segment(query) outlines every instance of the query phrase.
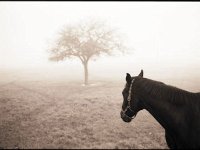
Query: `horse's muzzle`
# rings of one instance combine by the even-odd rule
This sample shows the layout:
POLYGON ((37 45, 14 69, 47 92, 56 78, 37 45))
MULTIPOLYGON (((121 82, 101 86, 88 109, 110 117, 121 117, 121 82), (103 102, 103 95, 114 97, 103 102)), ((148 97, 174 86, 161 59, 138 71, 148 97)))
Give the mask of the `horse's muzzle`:
POLYGON ((122 110, 120 114, 123 121, 128 123, 131 122, 132 119, 126 115, 122 110))

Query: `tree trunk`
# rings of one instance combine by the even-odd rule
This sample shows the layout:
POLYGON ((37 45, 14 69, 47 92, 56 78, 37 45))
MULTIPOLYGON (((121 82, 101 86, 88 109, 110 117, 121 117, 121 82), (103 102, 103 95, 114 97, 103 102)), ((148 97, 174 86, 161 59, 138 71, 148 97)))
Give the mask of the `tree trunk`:
POLYGON ((88 62, 85 62, 83 63, 84 67, 84 78, 85 76, 84 80, 84 84, 87 85, 88 85, 88 62))

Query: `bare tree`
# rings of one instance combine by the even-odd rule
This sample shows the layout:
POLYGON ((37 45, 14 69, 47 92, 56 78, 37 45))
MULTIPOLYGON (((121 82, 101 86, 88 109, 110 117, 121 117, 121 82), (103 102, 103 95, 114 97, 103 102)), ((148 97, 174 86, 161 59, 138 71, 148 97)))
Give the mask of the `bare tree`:
POLYGON ((116 34, 116 30, 112 29, 111 29, 107 26, 106 26, 105 22, 90 20, 89 22, 74 24, 76 25, 67 25, 63 28, 59 34, 59 37, 56 42, 54 47, 50 49, 51 57, 50 55, 49 60, 54 61, 61 61, 65 59, 66 58, 74 58, 74 57, 78 58, 83 63, 85 79, 84 82, 86 86, 88 83, 88 64, 89 60, 94 57, 104 53, 109 55, 114 53, 112 52, 116 51, 120 51, 123 52, 124 50, 124 46, 123 46, 121 38, 116 34))

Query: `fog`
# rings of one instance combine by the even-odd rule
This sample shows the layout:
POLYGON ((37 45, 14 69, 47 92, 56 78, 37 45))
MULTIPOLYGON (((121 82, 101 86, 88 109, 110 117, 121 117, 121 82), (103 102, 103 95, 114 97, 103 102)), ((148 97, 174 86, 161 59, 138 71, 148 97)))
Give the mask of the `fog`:
POLYGON ((93 18, 106 21, 111 26, 118 29, 127 45, 131 49, 131 53, 122 55, 106 56, 102 56, 95 60, 91 60, 89 64, 89 79, 94 80, 98 79, 105 80, 109 80, 113 79, 117 80, 124 81, 125 75, 128 71, 132 75, 137 75, 142 68, 144 71, 144 76, 152 79, 165 81, 172 84, 171 78, 179 80, 180 87, 185 80, 192 79, 192 83, 199 81, 200 69, 200 27, 200 2, 1 2, 0 5, 0 58, 0 69, 2 81, 6 78, 12 81, 18 78, 23 79, 30 76, 34 79, 47 79, 56 80, 62 78, 68 80, 74 80, 83 81, 83 67, 81 63, 78 59, 67 60, 60 62, 51 62, 48 60, 49 54, 47 50, 52 44, 61 28, 66 24, 87 20, 89 18, 93 18))
MULTIPOLYGON (((133 101, 131 90, 127 94, 131 102, 127 103, 126 96, 121 96, 125 82, 126 72, 136 77, 143 68, 145 78, 156 80, 191 92, 200 92, 200 2, 194 2, 21 2, 9 2, 0 2, 0 149, 41 149, 45 148, 58 149, 152 149, 168 149, 168 145, 182 147, 182 145, 190 146, 199 146, 188 139, 178 140, 178 146, 172 135, 179 137, 181 127, 188 130, 193 126, 191 133, 195 132, 195 121, 199 120, 197 113, 199 113, 197 98, 199 94, 193 94, 172 88, 157 89, 162 85, 147 81, 141 82, 141 87, 148 86, 143 90, 139 88, 142 93, 136 93, 137 100, 133 101), (122 54, 116 52, 112 55, 104 55, 90 59, 88 68, 89 74, 89 85, 84 78, 84 67, 79 59, 68 59, 58 62, 49 60, 50 54, 48 50, 53 47, 61 29, 66 25, 92 20, 103 21, 119 35, 127 48, 127 53, 122 54), (127 123, 123 122, 132 117, 128 115, 134 115, 132 122, 127 123), (170 133, 159 122, 163 122, 170 129, 170 133), (166 94, 170 94, 166 98, 162 99, 166 94), (143 99, 139 98, 143 92, 143 99), (126 105, 126 110, 122 107, 126 105), (182 141, 187 141, 184 145, 182 141), (169 119, 171 124, 167 123, 169 119), (151 101, 152 97, 156 98, 151 101), (145 108, 138 112, 141 108, 145 108)), ((83 50, 87 47, 86 53, 91 55, 91 47, 95 44, 99 46, 95 50, 101 48, 98 42, 90 41, 86 38, 91 43, 83 45, 83 50)), ((73 37, 66 37, 68 41, 76 42, 73 37)), ((191 134, 193 139, 199 135, 191 134)), ((106 42, 100 41, 104 46, 106 42)), ((134 89, 132 84, 130 89, 134 89)))

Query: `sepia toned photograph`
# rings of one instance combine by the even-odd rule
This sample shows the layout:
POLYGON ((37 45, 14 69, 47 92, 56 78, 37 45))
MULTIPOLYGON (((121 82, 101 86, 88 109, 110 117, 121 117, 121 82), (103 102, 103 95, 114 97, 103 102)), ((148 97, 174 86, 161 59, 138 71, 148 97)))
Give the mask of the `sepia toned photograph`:
POLYGON ((200 2, 131 2, 75 1, 46 2, 42 1, 18 1, 1 1, 0 6, 0 149, 165 149, 200 148, 200 2))

